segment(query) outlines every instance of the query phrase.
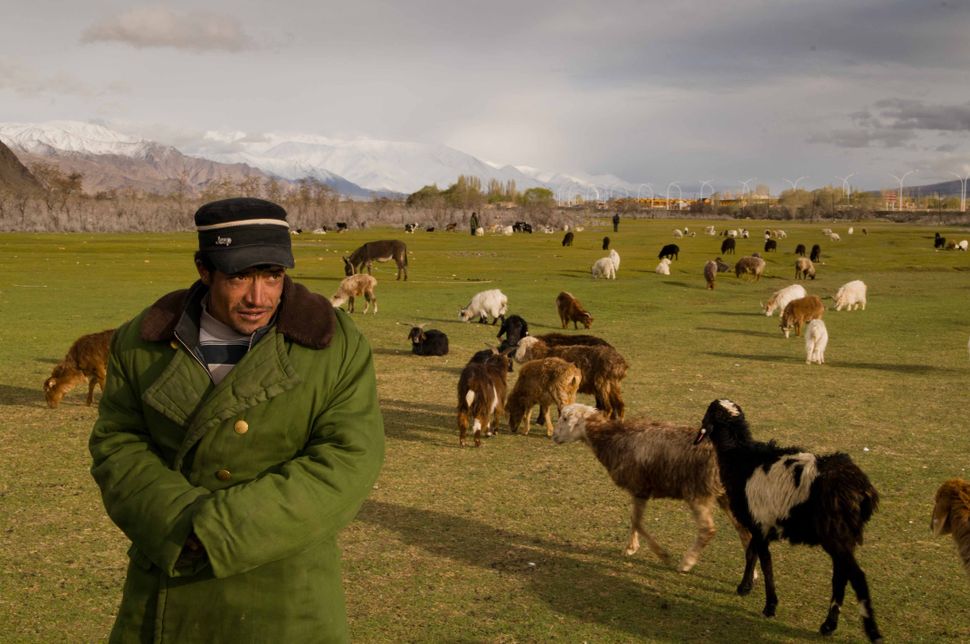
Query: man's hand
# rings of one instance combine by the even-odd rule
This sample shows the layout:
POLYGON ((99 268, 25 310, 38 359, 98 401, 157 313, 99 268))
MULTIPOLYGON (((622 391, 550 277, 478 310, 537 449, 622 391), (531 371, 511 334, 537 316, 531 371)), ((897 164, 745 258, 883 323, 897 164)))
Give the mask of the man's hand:
POLYGON ((176 567, 190 566, 201 560, 205 559, 207 555, 204 546, 193 531, 188 536, 176 563, 176 567))

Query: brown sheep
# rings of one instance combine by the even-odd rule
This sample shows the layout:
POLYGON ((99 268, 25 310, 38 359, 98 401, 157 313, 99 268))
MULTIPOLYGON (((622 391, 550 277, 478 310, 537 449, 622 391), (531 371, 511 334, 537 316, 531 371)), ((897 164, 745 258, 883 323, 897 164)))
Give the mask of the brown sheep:
POLYGON ((713 290, 714 288, 716 275, 718 271, 717 263, 713 260, 709 260, 704 267, 704 275, 708 289, 713 290))
POLYGON ((366 302, 363 314, 367 313, 369 307, 373 302, 373 314, 377 313, 378 309, 376 296, 374 290, 377 283, 377 279, 369 275, 358 273, 345 278, 341 281, 337 291, 330 301, 335 308, 348 301, 348 312, 353 314, 355 297, 365 296, 366 302))
POLYGON ((799 337, 802 325, 813 319, 822 319, 825 309, 820 297, 809 295, 805 297, 793 300, 786 305, 781 317, 780 326, 786 338, 790 337, 790 331, 793 327, 799 337))
POLYGON ((958 548, 959 554, 966 572, 970 575, 970 483, 960 478, 953 478, 943 483, 936 493, 935 502, 931 523, 931 529, 935 535, 951 534, 958 548))
POLYGON ((556 299, 557 307, 563 329, 567 328, 569 322, 573 322, 575 330, 578 328, 577 322, 583 322, 584 328, 589 329, 594 318, 583 307, 579 301, 570 292, 560 292, 556 299))
POLYGON ((554 443, 560 444, 581 440, 589 445, 599 461, 608 471, 615 484, 629 492, 633 503, 630 535, 625 554, 632 555, 639 549, 639 535, 643 536, 652 552, 665 562, 669 562, 670 556, 645 529, 642 519, 647 501, 652 498, 683 499, 691 509, 697 525, 697 537, 690 549, 684 554, 678 569, 687 573, 696 563, 701 552, 716 533, 713 516, 716 504, 727 514, 739 535, 744 549, 752 537, 735 519, 729 508, 728 499, 720 480, 714 448, 693 445, 697 429, 643 419, 631 421, 609 420, 590 406, 578 404, 565 406, 553 434, 554 443))
POLYGON ((560 412, 565 405, 574 403, 583 376, 578 367, 560 358, 551 357, 527 362, 520 367, 518 379, 508 397, 507 408, 510 429, 513 433, 517 432, 524 418, 525 422, 524 434, 528 434, 532 407, 538 403, 543 411, 543 420, 547 430, 547 436, 552 436, 553 426, 551 415, 551 406, 555 405, 560 412))
POLYGON ((507 388, 506 374, 510 369, 510 361, 507 352, 498 352, 492 348, 492 354, 483 362, 469 362, 461 373, 458 385, 458 397, 457 420, 460 446, 464 447, 466 434, 471 427, 476 448, 481 446, 481 436, 483 429, 487 437, 496 432, 499 418, 503 415, 507 388))
POLYGON ((597 407, 612 418, 622 418, 625 406, 622 397, 620 382, 625 376, 629 364, 613 347, 597 345, 591 346, 575 345, 551 346, 535 336, 528 336, 520 340, 514 356, 515 360, 520 363, 547 357, 558 357, 576 365, 582 373, 582 381, 578 392, 595 395, 597 407))
POLYGON ((99 386, 103 393, 110 345, 114 328, 97 333, 80 336, 72 345, 63 360, 55 366, 50 376, 44 383, 43 387, 47 403, 50 408, 56 408, 65 394, 87 377, 89 385, 86 404, 92 406, 95 385, 99 386))
POLYGON ((746 274, 754 276, 755 281, 759 281, 764 271, 766 264, 765 260, 759 257, 751 256, 747 256, 739 259, 735 266, 736 277, 740 278, 742 275, 746 274))
POLYGON ((809 278, 814 280, 816 276, 815 268, 813 262, 809 259, 804 257, 800 257, 796 260, 795 267, 795 279, 804 279, 809 278))

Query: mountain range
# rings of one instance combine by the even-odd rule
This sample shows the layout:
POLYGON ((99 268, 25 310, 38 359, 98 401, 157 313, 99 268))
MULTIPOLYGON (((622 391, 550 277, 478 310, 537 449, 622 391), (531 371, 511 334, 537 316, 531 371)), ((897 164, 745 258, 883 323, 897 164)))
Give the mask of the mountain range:
POLYGON ((16 154, 0 141, 0 185, 7 191, 17 194, 30 194, 39 192, 41 187, 36 179, 18 158, 16 154))
POLYGON ((40 161, 55 163, 65 172, 80 172, 87 193, 124 187, 165 194, 180 188, 198 192, 209 183, 226 179, 237 182, 249 177, 276 178, 288 184, 311 177, 352 198, 407 195, 431 183, 443 188, 455 182, 459 175, 477 176, 485 186, 492 178, 503 184, 513 180, 519 190, 545 186, 563 200, 579 195, 589 199, 621 194, 633 196, 637 188, 609 175, 596 176, 556 174, 522 166, 497 166, 460 151, 441 145, 368 139, 340 140, 305 134, 261 134, 209 131, 196 141, 176 147, 120 133, 102 125, 72 121, 57 121, 42 123, 0 123, 0 138, 28 165, 40 161))

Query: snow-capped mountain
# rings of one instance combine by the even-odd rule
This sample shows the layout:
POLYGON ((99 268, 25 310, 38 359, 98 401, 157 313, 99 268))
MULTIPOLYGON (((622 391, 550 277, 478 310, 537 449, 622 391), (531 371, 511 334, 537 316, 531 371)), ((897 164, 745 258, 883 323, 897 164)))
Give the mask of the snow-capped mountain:
POLYGON ((504 184, 512 180, 520 191, 537 186, 551 189, 559 200, 596 199, 636 195, 636 187, 609 175, 595 176, 580 173, 558 174, 524 166, 498 166, 444 145, 369 139, 339 140, 316 135, 271 133, 263 134, 211 131, 195 141, 175 147, 125 134, 98 124, 69 121, 40 123, 0 123, 0 139, 29 161, 35 158, 53 159, 66 170, 82 172, 87 191, 127 187, 163 192, 189 177, 191 187, 197 189, 211 181, 265 174, 293 182, 311 176, 347 196, 365 197, 386 193, 410 194, 431 183, 446 188, 462 175, 479 177, 485 187, 492 178, 504 184))

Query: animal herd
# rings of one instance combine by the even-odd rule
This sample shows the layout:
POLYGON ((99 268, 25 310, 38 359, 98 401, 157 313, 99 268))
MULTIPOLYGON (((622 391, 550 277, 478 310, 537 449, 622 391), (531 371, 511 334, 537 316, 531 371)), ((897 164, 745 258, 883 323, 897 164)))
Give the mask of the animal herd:
MULTIPOLYGON (((655 556, 668 563, 672 558, 645 528, 642 516, 651 498, 682 499, 694 515, 698 535, 675 567, 682 572, 690 571, 715 533, 713 515, 719 507, 734 525, 743 546, 744 568, 736 593, 747 596, 754 584, 756 563, 760 563, 765 589, 764 616, 774 616, 778 603, 769 544, 778 540, 821 547, 832 560, 831 599, 819 631, 826 635, 836 631, 847 585, 851 585, 858 601, 864 632, 871 641, 881 640, 866 576, 855 557, 865 526, 879 505, 879 495, 863 471, 845 453, 816 454, 803 449, 755 441, 739 404, 721 398, 710 403, 698 428, 645 419, 626 419, 621 384, 630 366, 617 349, 597 336, 559 333, 532 336, 523 317, 509 314, 508 297, 498 288, 477 292, 459 312, 459 320, 500 323, 501 345, 474 354, 462 369, 457 382, 457 422, 460 445, 482 446, 482 438, 496 434, 504 418, 512 434, 529 434, 533 407, 554 443, 585 442, 616 485, 628 492, 632 502, 630 531, 624 552, 630 556, 639 550, 641 537, 655 556), (596 407, 575 402, 579 392, 594 396, 596 407), (514 385, 508 386, 513 362, 520 364, 514 385), (558 408, 559 420, 553 423, 552 406, 558 408)), ((828 337, 822 299, 797 282, 777 290, 761 306, 765 317, 778 312, 784 336, 805 334, 807 363, 823 364, 828 337)), ((103 390, 112 329, 79 337, 42 386, 49 406, 55 409, 67 391, 80 382, 88 381, 87 405, 91 405, 96 384, 103 390)), ((386 240, 366 243, 344 259, 346 275, 330 302, 354 312, 357 297, 377 314, 376 279, 369 274, 373 261, 395 261, 399 279, 407 280, 407 250, 402 241, 386 240)), ((970 482, 951 478, 937 490, 930 527, 935 535, 952 534, 965 569, 970 575, 970 482)), ((422 324, 410 327, 408 338, 414 356, 448 356, 448 335, 422 324)), ((561 291, 554 301, 562 329, 591 329, 594 318, 571 292, 561 291)), ((867 285, 859 279, 842 285, 833 296, 835 311, 866 309, 867 285)), ((813 279, 822 251, 817 243, 807 259, 804 244, 797 244, 795 280, 813 279)), ((615 280, 621 259, 615 249, 592 265, 592 276, 615 280)), ((763 277, 766 262, 756 254, 736 261, 735 276, 763 277)), ((675 243, 662 247, 656 272, 667 276, 680 251, 675 243)), ((713 290, 717 275, 731 268, 719 258, 705 262, 703 273, 707 288, 713 290)), ((749 236, 744 228, 726 234, 720 254, 734 254, 737 239, 749 236)), ((784 231, 766 231, 764 252, 777 252, 777 239, 785 239, 784 231)), ((568 230, 561 246, 571 247, 576 235, 568 230)))

